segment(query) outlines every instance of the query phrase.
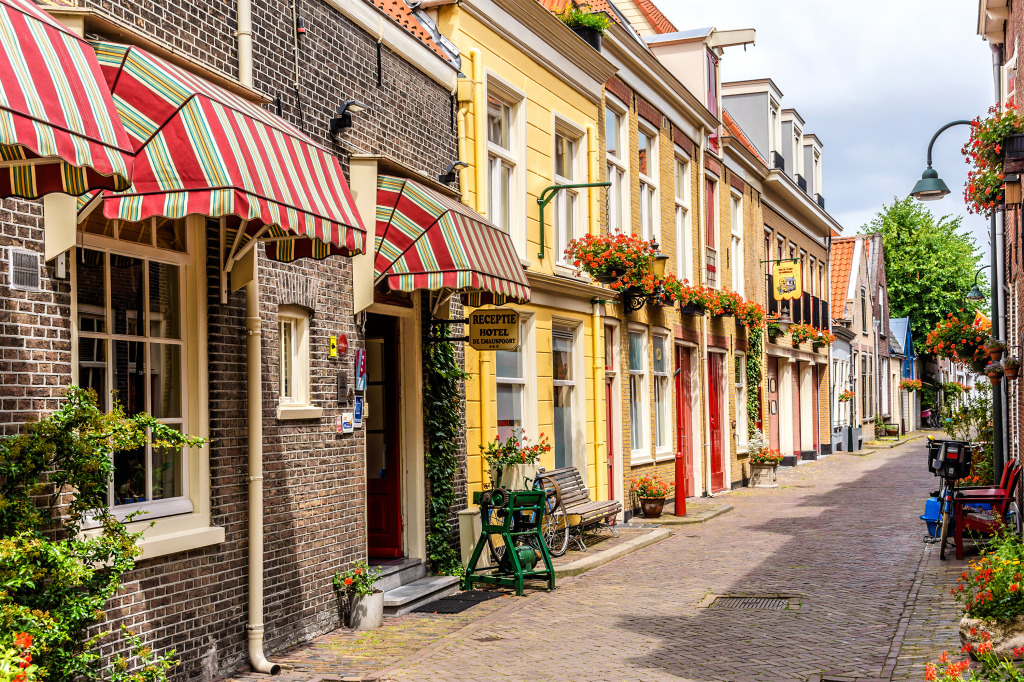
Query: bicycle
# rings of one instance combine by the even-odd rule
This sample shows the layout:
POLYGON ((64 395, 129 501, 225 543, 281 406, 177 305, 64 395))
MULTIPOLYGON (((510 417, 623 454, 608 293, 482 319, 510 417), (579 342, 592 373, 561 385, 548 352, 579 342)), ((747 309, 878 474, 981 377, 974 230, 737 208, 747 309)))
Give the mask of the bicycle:
POLYGON ((946 544, 954 525, 953 499, 956 494, 956 482, 970 473, 973 446, 969 442, 945 440, 936 440, 933 436, 929 436, 927 446, 929 471, 943 480, 938 496, 940 501, 940 526, 939 550, 940 560, 945 560, 946 544))

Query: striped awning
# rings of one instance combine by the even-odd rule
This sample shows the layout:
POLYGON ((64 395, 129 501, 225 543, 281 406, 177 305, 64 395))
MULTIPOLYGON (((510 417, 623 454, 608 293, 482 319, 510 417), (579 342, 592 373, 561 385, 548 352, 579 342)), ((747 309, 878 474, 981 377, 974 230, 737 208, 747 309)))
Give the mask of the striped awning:
POLYGON ((465 205, 413 181, 380 174, 377 185, 375 282, 391 291, 409 292, 419 290, 465 292, 488 295, 482 301, 499 304, 505 300, 525 302, 530 299, 530 288, 520 261, 509 236, 465 205))
POLYGON ((303 257, 322 258, 331 255, 353 255, 363 251, 365 231, 337 158, 286 121, 228 91, 136 47, 105 43, 92 43, 104 75, 112 93, 118 113, 136 149, 133 184, 126 193, 104 193, 102 210, 105 218, 136 221, 155 216, 179 218, 192 214, 214 217, 234 216, 228 238, 235 254, 255 238, 265 240, 269 257, 283 262, 303 257))
POLYGON ((130 186, 132 163, 132 145, 115 111, 114 104, 94 54, 88 43, 51 18, 30 0, 0 0, 0 179, 0 197, 20 197, 33 199, 56 191, 77 196, 96 188, 123 190, 130 186))

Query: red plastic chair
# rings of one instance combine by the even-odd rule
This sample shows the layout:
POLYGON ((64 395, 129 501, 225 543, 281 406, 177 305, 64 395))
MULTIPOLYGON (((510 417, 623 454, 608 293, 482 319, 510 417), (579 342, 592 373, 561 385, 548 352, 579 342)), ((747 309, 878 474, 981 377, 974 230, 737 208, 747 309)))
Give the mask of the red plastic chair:
POLYGON ((955 525, 954 534, 957 560, 962 560, 964 556, 963 543, 964 532, 968 530, 988 534, 995 534, 1005 527, 1005 519, 1011 504, 1015 501, 1017 487, 1020 483, 1022 468, 1021 462, 1015 459, 1007 463, 999 486, 959 489, 953 500, 955 525), (991 506, 991 512, 976 510, 970 506, 988 502, 991 506))

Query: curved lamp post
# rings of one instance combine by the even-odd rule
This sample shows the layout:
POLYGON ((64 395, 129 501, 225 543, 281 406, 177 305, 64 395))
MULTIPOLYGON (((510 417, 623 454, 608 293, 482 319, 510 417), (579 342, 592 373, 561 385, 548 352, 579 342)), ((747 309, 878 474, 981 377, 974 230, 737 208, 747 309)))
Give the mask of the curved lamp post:
MULTIPOLYGON (((929 142, 927 150, 927 167, 911 192, 912 196, 921 201, 939 200, 951 192, 932 167, 932 148, 939 135, 949 128, 958 125, 972 125, 969 120, 958 120, 946 124, 938 129, 929 142)), ((993 446, 994 474, 997 479, 1002 475, 1004 460, 1003 456, 1002 395, 1002 388, 998 388, 993 391, 993 446)), ((979 269, 975 277, 975 284, 967 296, 968 301, 983 302, 984 297, 977 285, 977 276, 988 266, 997 274, 996 229, 996 219, 994 211, 990 219, 990 229, 992 249, 991 264, 979 269)), ((994 285, 991 292, 991 322, 994 333, 998 334, 1000 320, 998 304, 998 284, 994 275, 994 285)))

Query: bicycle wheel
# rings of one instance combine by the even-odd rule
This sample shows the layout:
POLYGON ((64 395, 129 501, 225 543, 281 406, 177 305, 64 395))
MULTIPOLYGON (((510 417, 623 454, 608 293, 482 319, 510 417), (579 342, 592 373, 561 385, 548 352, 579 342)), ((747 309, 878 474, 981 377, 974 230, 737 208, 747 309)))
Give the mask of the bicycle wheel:
POLYGON ((564 506, 561 501, 561 490, 556 480, 549 478, 538 478, 533 487, 545 490, 545 509, 542 521, 542 535, 550 555, 556 557, 561 556, 565 553, 568 543, 568 535, 567 520, 564 506))
POLYGON ((947 506, 951 503, 944 500, 943 505, 940 539, 939 541, 940 547, 939 553, 941 561, 946 559, 946 544, 950 528, 952 522, 950 509, 947 506))

